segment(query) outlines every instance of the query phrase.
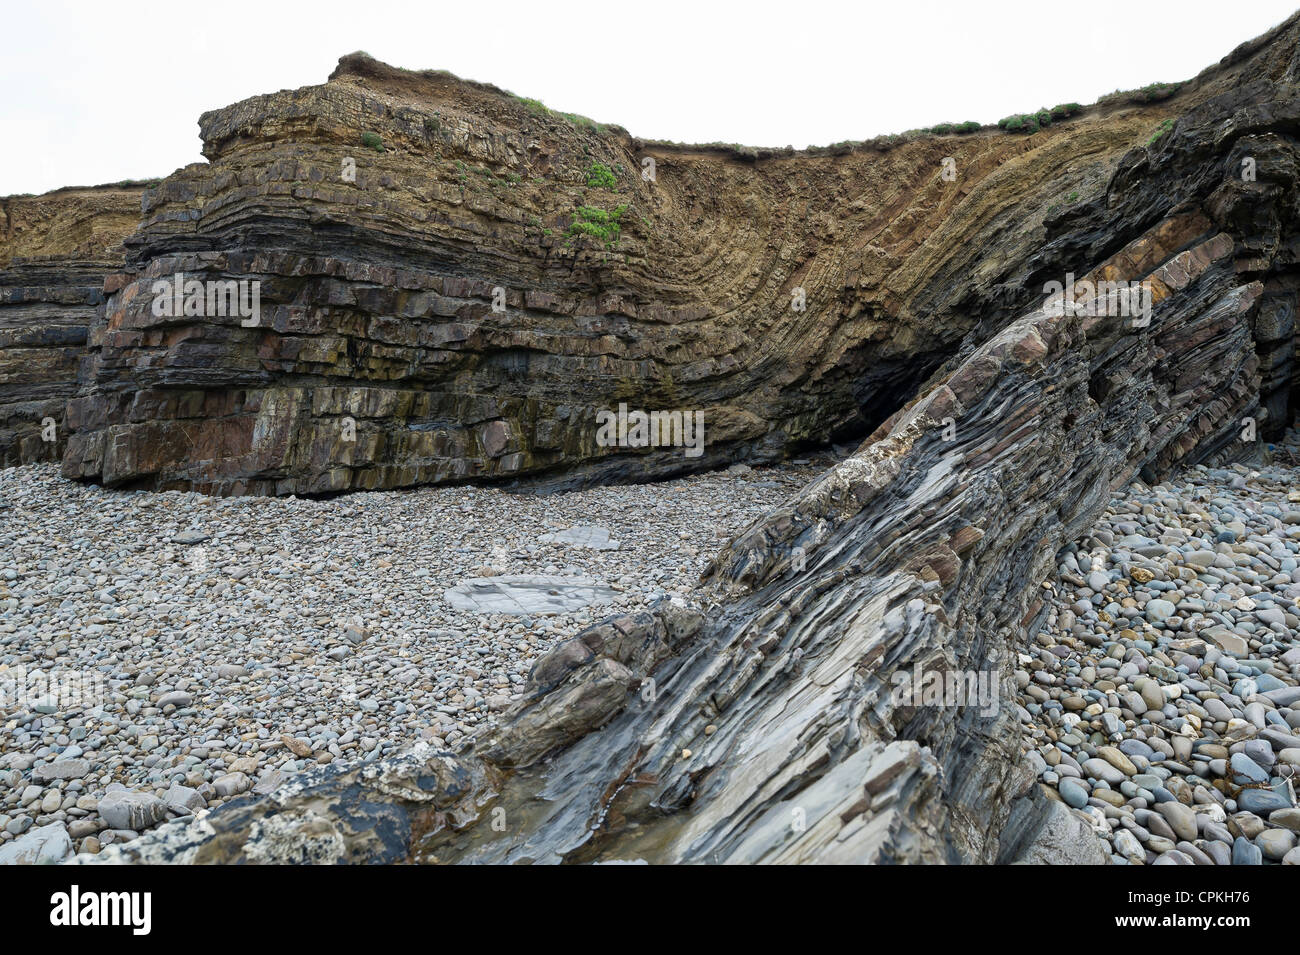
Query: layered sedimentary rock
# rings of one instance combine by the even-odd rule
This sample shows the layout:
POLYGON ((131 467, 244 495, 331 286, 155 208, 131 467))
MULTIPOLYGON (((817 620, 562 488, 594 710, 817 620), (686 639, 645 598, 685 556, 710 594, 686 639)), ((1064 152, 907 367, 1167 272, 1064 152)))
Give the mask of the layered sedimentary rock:
POLYGON ((147 194, 125 271, 112 277, 80 393, 71 404, 66 474, 111 485, 234 493, 313 493, 455 480, 543 475, 558 483, 653 478, 733 461, 771 461, 800 446, 867 435, 948 357, 985 339, 1041 297, 1039 275, 1063 274, 1082 254, 1114 251, 1120 237, 1091 233, 1037 256, 1044 229, 1097 199, 1122 156, 1172 117, 1246 76, 1245 64, 1224 66, 1161 104, 1106 104, 1028 138, 991 129, 964 136, 921 136, 891 148, 863 146, 812 152, 706 149, 644 142, 444 73, 407 73, 357 55, 345 57, 327 84, 257 97, 204 115, 200 122, 208 162, 181 169, 147 194), (636 410, 702 412, 703 450, 611 445, 601 434, 600 413, 636 410), (179 274, 183 283, 257 282, 260 314, 214 313, 206 301, 157 312, 179 274))
POLYGON ((39 460, 59 460, 65 445, 64 405, 76 389, 78 368, 96 307, 101 303, 104 275, 120 270, 125 254, 121 241, 138 226, 142 184, 125 183, 98 187, 62 189, 39 196, 0 197, 0 361, 0 465, 10 465, 39 460))
POLYGON ((1110 296, 1041 300, 986 335, 974 335, 846 460, 723 548, 702 584, 697 607, 660 603, 649 613, 611 619, 556 647, 532 672, 525 697, 491 736, 456 754, 416 749, 392 770, 435 791, 435 769, 468 781, 435 812, 408 786, 394 800, 399 840, 376 853, 365 816, 312 814, 323 799, 355 799, 352 776, 328 769, 280 791, 109 852, 107 859, 266 859, 270 826, 282 859, 313 839, 337 846, 335 857, 450 862, 708 861, 713 862, 981 862, 1098 856, 1068 842, 1082 835, 1022 765, 1012 682, 1014 654, 1045 612, 1039 594, 1061 546, 1088 528, 1113 488, 1140 474, 1153 478, 1196 460, 1266 454, 1254 438, 1282 408, 1295 342, 1280 330, 1294 311, 1300 60, 1295 19, 1207 74, 1234 80, 1185 109, 1162 137, 1124 153, 1094 196, 1048 221, 1023 259, 1002 267, 1028 289, 1075 272, 1080 281, 1134 283, 1151 297, 1150 313, 1118 314, 1110 296), (898 691, 924 672, 988 674, 984 699, 940 707, 898 691))

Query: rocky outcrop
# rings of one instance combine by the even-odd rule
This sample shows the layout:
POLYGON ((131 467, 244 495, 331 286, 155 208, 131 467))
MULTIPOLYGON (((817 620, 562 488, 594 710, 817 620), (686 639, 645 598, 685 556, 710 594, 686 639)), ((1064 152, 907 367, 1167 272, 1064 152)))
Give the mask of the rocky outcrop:
POLYGON ((124 183, 88 188, 63 189, 40 196, 0 197, 0 393, 0 466, 59 459, 67 441, 63 407, 76 390, 78 366, 85 353, 87 330, 102 299, 104 275, 120 270, 125 256, 122 241, 138 224, 143 184, 124 183))
MULTIPOLYGON (((1004 267, 1038 302, 986 336, 973 335, 846 460, 725 546, 701 584, 697 609, 661 603, 645 615, 611 619, 556 647, 535 667, 525 696, 491 736, 444 758, 472 783, 458 798, 464 814, 407 830, 409 859, 426 862, 887 862, 1100 861, 1074 817, 1046 797, 1022 762, 1012 674, 1017 650, 1046 612, 1040 593, 1060 549, 1089 526, 1114 488, 1140 474, 1152 479, 1191 462, 1266 453, 1256 438, 1273 425, 1294 374, 1280 317, 1294 311, 1300 66, 1295 19, 1207 75, 1234 79, 1180 114, 1165 134, 1120 156, 1094 196, 1047 220, 1024 260, 1004 267), (1134 282, 1151 311, 1121 315, 1114 297, 1089 295, 1082 282, 1134 282), (947 688, 971 691, 957 701, 917 697, 922 673, 942 674, 947 688), (1039 296, 1044 280, 1067 271, 1080 275, 1069 295, 1039 296), (1254 159, 1255 179, 1241 178, 1245 158, 1254 159)), ((221 833, 223 860, 255 857, 265 821, 303 805, 292 792, 135 843, 109 857, 167 861, 173 838, 203 847, 221 833)), ((333 769, 309 777, 309 786, 342 793, 349 777, 333 769)), ((279 838, 298 841, 287 822, 279 838)))
POLYGON ((772 461, 800 446, 866 436, 946 360, 969 351, 1040 299, 1042 282, 1123 245, 1122 236, 1072 227, 1073 239, 1042 245, 1098 202, 1123 157, 1170 119, 1242 81, 1254 66, 1230 62, 1158 103, 1110 102, 1028 137, 995 130, 813 151, 690 148, 645 141, 446 74, 398 71, 358 54, 343 58, 328 84, 256 97, 201 117, 206 162, 182 169, 148 193, 125 271, 112 277, 78 397, 71 403, 66 475, 112 485, 235 493, 315 493, 485 478, 539 477, 557 484, 646 479, 738 461, 772 461), (604 440, 601 413, 627 411, 701 413, 703 447, 628 447, 604 440), (220 282, 258 283, 258 316, 230 307, 220 316, 205 294, 220 282), (203 290, 189 309, 172 295, 177 276, 203 290))

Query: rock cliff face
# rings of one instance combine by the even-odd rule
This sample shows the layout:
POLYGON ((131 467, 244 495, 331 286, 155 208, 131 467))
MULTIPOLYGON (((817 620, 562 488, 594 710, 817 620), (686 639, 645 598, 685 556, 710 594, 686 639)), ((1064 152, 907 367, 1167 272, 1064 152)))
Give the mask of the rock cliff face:
MULTIPOLYGON (((887 417, 853 455, 725 547, 700 587, 698 608, 661 603, 652 613, 609 620, 557 647, 533 670, 525 698, 492 736, 456 754, 418 749, 356 783, 355 773, 325 770, 263 799, 239 804, 107 854, 116 859, 291 859, 327 845, 333 860, 497 861, 975 862, 1042 857, 1025 839, 1035 830, 1058 842, 1067 831, 1022 764, 1011 674, 1016 652, 1044 613, 1040 592, 1059 549, 1098 516, 1110 489, 1140 474, 1152 479, 1189 462, 1262 453, 1256 438, 1294 410, 1297 160, 1300 153, 1300 31, 1295 18, 1202 75, 1160 136, 1123 149, 1103 130, 1150 123, 1127 112, 1027 141, 934 223, 944 248, 871 245, 864 232, 837 232, 844 249, 800 273, 810 290, 862 306, 852 319, 791 318, 806 334, 804 351, 774 352, 772 375, 806 360, 820 372, 800 380, 815 400, 830 401, 832 379, 864 381, 841 366, 844 323, 861 331, 872 302, 897 307, 862 358, 870 366, 905 346, 940 363, 911 399, 887 417), (989 690, 980 705, 933 707, 896 691, 922 672, 987 674, 989 690), (1070 272, 1083 281, 1138 283, 1151 311, 1127 315, 1085 293, 1045 302, 1040 289, 1070 272), (1044 219, 1042 175, 1101 174, 1075 205, 1044 219), (380 779, 391 793, 389 839, 378 847, 365 813, 380 779), (957 214, 1005 174, 1001 197, 1028 196, 1030 204, 957 214), (829 264, 846 258, 861 266, 851 284, 829 264), (862 284, 867 261, 898 265, 862 284), (972 230, 952 245, 958 222, 972 230), (1000 839, 1011 816, 1016 838, 1000 839)), ((765 326, 765 335, 738 342, 728 377, 762 387, 755 357, 777 333, 765 326)), ((975 166, 979 151, 1014 147, 984 139, 950 146, 975 166)), ((711 314, 690 322, 702 335, 726 327, 711 314)), ((698 202, 730 203, 722 186, 698 193, 698 202)), ((862 388, 857 397, 879 409, 884 389, 862 388)), ((797 407, 800 386, 767 394, 797 407)), ((631 287, 634 266, 610 265, 631 287)), ((711 157, 709 170, 730 169, 731 158, 711 157)))
POLYGON ((143 185, 127 183, 89 188, 62 189, 40 196, 0 197, 0 463, 5 466, 39 460, 58 460, 65 446, 64 405, 76 390, 77 372, 96 307, 101 303, 104 275, 121 269, 125 254, 122 241, 138 224, 143 185))
POLYGON ((995 130, 801 153, 652 144, 443 73, 407 73, 354 54, 323 85, 257 97, 201 117, 206 163, 182 169, 147 194, 125 271, 111 277, 79 396, 71 404, 65 474, 111 485, 234 493, 314 493, 454 480, 542 475, 558 483, 649 478, 732 462, 773 460, 800 446, 867 435, 946 359, 979 343, 1040 299, 1042 282, 1123 245, 1124 236, 1094 231, 1041 249, 1043 238, 1097 203, 1122 157, 1170 118, 1243 79, 1251 67, 1230 65, 1160 103, 1103 105, 1028 137, 995 130), (599 414, 627 410, 703 412, 704 448, 610 446, 601 439, 599 414), (186 282, 260 282, 258 316, 183 307, 155 315, 156 289, 179 273, 186 282))

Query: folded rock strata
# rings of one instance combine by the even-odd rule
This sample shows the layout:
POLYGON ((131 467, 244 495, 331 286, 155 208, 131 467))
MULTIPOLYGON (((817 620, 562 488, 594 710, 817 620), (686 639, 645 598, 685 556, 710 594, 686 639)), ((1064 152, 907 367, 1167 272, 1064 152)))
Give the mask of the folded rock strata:
POLYGON ((707 149, 648 142, 547 111, 502 91, 439 73, 398 71, 359 54, 344 57, 327 84, 259 96, 200 117, 207 163, 183 168, 149 192, 124 270, 109 277, 78 396, 70 402, 65 475, 109 485, 238 493, 318 493, 473 479, 539 477, 557 486, 657 477, 739 461, 772 461, 802 446, 865 436, 947 360, 967 353, 1039 300, 1043 281, 1112 252, 1126 240, 1096 215, 1104 190, 1128 151, 1168 120, 1247 80, 1259 56, 1217 67, 1163 103, 1102 105, 1027 138, 990 130, 964 136, 923 136, 882 151, 867 146, 821 151, 707 149), (627 410, 701 413, 705 435, 701 449, 612 446, 601 436, 601 414, 627 410), (258 314, 155 314, 161 283, 259 282, 258 314))
MULTIPOLYGON (((1063 265, 1082 277, 1145 284, 1153 301, 1149 322, 1041 300, 980 340, 972 336, 849 458, 725 546, 705 576, 695 608, 662 602, 644 614, 613 618, 554 648, 534 669, 525 697, 490 736, 457 753, 406 755, 407 775, 430 759, 466 783, 455 792, 456 813, 404 828, 400 847, 364 845, 349 860, 407 858, 424 862, 1032 862, 1065 855, 1094 862, 1075 821, 1033 786, 1033 774, 1021 762, 1012 673, 1016 650, 1045 611, 1039 595, 1060 548, 1090 526, 1113 488, 1141 474, 1151 480, 1192 462, 1265 453, 1256 438, 1294 408, 1294 338, 1282 330, 1294 311, 1300 62, 1295 18, 1202 76, 1233 79, 1179 115, 1169 134, 1124 153, 1095 196, 1049 221, 1021 262, 1003 266, 1031 288, 1063 265), (898 691, 922 673, 986 675, 984 697, 938 707, 898 691), (1241 179, 1242 158, 1255 159, 1257 178, 1241 179)), ((293 816, 350 787, 353 770, 325 769, 282 792, 107 851, 105 861, 195 859, 219 838, 222 860, 257 858, 269 824, 285 845, 298 841, 293 816)), ((345 813, 335 827, 359 826, 345 813)))
POLYGON ((40 196, 0 197, 0 465, 6 466, 40 460, 59 461, 65 446, 64 406, 76 392, 78 366, 84 356, 88 328, 102 299, 104 275, 121 270, 126 252, 121 243, 138 225, 143 184, 126 183, 96 187, 63 189, 40 196))

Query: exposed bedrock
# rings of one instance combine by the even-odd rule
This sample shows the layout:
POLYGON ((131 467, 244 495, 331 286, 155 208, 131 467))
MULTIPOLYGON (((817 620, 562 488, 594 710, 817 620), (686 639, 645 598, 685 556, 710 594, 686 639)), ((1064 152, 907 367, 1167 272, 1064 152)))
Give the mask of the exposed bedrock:
MULTIPOLYGON (((1257 77, 1186 111, 1164 138, 1126 153, 1094 199, 1057 218, 1017 273, 1036 283, 1067 248, 1079 279, 1142 283, 1152 298, 1150 316, 1097 314, 1098 302, 1040 302, 946 364, 847 459, 727 545, 704 577, 696 607, 662 602, 645 614, 613 618, 552 649, 531 674, 525 697, 490 736, 455 754, 420 753, 403 766, 417 776, 419 760, 450 760, 469 782, 449 813, 409 828, 408 857, 422 862, 972 862, 1095 859, 1076 824, 1034 787, 1032 772, 1021 763, 1012 669, 1026 630, 1045 613, 1040 594, 1060 548, 1090 527, 1113 488, 1141 474, 1154 478, 1194 461, 1265 453, 1245 422, 1262 434, 1290 371, 1275 357, 1294 292, 1297 140, 1300 112, 1291 66, 1297 40, 1290 24, 1272 43, 1251 49, 1257 77), (934 706, 899 693, 900 679, 923 673, 982 674, 986 692, 962 706, 934 706), (1243 155, 1257 159, 1257 180, 1239 179, 1243 155)), ((303 801, 288 791, 105 852, 108 860, 192 858, 219 835, 224 859, 255 858, 269 824, 288 842, 303 801)), ((318 793, 345 789, 350 777, 326 769, 308 780, 318 793)), ((345 814, 332 822, 346 842, 366 827, 345 814)))
MULTIPOLYGON (((945 361, 980 344, 1040 299, 1042 281, 1112 252, 1138 232, 1102 216, 1105 186, 1128 151, 1170 118, 1258 74, 1258 57, 1241 55, 1162 103, 1097 107, 1027 138, 996 131, 918 138, 882 152, 866 147, 815 153, 694 148, 642 142, 616 127, 597 127, 546 112, 502 91, 441 74, 400 72, 361 55, 345 57, 327 84, 252 98, 200 118, 208 163, 187 166, 147 193, 125 271, 109 278, 79 394, 70 404, 65 474, 109 485, 232 493, 313 493, 484 478, 543 477, 558 486, 610 480, 642 480, 739 461, 768 462, 804 445, 865 437, 945 361), (627 410, 702 412, 704 447, 628 448, 603 443, 598 414, 627 410), (205 304, 157 311, 177 275, 195 283, 258 282, 258 314, 205 304)), ((1151 222, 1170 206, 1163 197, 1147 196, 1138 212, 1151 222)))
POLYGON ((128 183, 97 187, 64 189, 39 196, 0 197, 0 374, 0 465, 6 466, 40 460, 58 460, 65 446, 64 405, 76 391, 78 367, 85 353, 87 330, 101 301, 105 274, 120 270, 125 256, 122 241, 138 224, 142 186, 128 183))

